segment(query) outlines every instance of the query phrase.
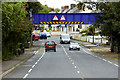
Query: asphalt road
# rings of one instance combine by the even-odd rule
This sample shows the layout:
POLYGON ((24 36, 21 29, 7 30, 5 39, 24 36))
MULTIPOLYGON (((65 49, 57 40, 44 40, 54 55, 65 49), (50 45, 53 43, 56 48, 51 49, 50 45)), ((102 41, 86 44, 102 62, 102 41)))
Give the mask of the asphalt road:
POLYGON ((69 44, 60 44, 59 40, 59 36, 53 36, 49 38, 46 40, 33 41, 35 45, 38 45, 43 47, 42 50, 39 50, 37 51, 35 56, 34 56, 23 64, 5 76, 3 77, 6 78, 118 78, 118 64, 108 60, 104 58, 89 52, 81 46, 81 47, 80 51, 75 50, 69 51, 69 44), (44 47, 44 43, 48 40, 54 40, 57 44, 57 50, 56 52, 52 51, 45 52, 44 47))

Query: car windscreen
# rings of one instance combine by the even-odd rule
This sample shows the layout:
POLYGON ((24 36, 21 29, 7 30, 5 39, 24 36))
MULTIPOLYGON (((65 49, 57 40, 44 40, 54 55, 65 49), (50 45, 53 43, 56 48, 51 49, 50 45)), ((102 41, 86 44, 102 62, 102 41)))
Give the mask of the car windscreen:
POLYGON ((69 45, 78 45, 78 43, 72 43, 69 45))
POLYGON ((65 39, 70 39, 70 36, 68 35, 62 35, 62 38, 65 39))
POLYGON ((46 45, 54 45, 54 42, 47 42, 46 45))

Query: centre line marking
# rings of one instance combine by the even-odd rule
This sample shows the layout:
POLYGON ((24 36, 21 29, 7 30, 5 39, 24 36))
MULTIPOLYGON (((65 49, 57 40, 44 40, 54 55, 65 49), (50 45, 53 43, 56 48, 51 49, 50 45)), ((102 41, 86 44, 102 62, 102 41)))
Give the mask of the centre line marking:
POLYGON ((40 51, 36 51, 35 54, 36 54, 40 51))
MULTIPOLYGON (((63 49, 66 55, 68 56, 68 54, 63 46, 61 44, 61 46, 63 49)), ((73 63, 71 64, 75 64, 71 58, 70 57, 68 58, 72 60, 69 60, 73 63)), ((84 79, 84 76, 82 72, 81 71, 82 79, 84 79)), ((78 70, 77 73, 81 73, 80 72, 79 70, 80 70, 78 66, 78 70)), ((77 68, 77 66, 74 66, 74 68, 77 68)))

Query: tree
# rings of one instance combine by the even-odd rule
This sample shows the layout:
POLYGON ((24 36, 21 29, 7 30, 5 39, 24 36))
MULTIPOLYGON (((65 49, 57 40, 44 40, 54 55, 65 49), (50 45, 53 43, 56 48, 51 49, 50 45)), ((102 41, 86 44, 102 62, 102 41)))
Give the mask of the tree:
POLYGON ((77 28, 76 31, 79 32, 79 28, 77 28))
POLYGON ((95 31, 95 27, 92 25, 90 25, 88 29, 89 31, 89 33, 91 33, 93 37, 93 42, 94 44, 94 39, 95 31))
POLYGON ((46 4, 45 6, 43 5, 41 6, 44 8, 37 13, 49 13, 49 8, 46 4))
POLYGON ((61 10, 59 8, 55 8, 55 12, 57 13, 61 10))
POLYGON ((27 6, 29 7, 25 9, 28 11, 29 14, 29 11, 32 11, 32 13, 49 13, 49 9, 47 5, 43 6, 45 5, 43 5, 39 2, 27 2, 26 5, 27 6))
POLYGON ((15 2, 11 3, 7 2, 2 2, 2 59, 5 60, 11 59, 13 57, 17 55, 16 50, 20 50, 18 51, 21 52, 25 46, 24 43, 25 45, 25 40, 29 40, 30 39, 31 31, 31 26, 33 25, 31 21, 27 18, 29 17, 26 17, 27 13, 24 7, 25 3, 15 2))
POLYGON ((81 10, 85 11, 85 4, 81 2, 80 1, 77 5, 77 7, 80 11, 81 10))
POLYGON ((99 9, 100 10, 102 15, 96 16, 100 19, 96 21, 97 22, 95 23, 100 25, 100 27, 99 27, 103 35, 108 36, 110 39, 111 52, 115 52, 116 50, 115 48, 117 47, 117 52, 120 53, 120 38, 117 36, 120 36, 120 2, 109 2, 105 3, 101 3, 97 4, 97 9, 99 9))

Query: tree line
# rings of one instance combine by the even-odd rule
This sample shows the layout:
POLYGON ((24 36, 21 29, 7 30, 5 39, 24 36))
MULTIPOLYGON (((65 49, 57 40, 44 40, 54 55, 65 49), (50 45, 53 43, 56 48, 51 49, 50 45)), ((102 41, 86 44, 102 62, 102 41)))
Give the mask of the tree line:
POLYGON ((24 48, 25 48, 27 43, 30 42, 31 42, 31 36, 32 28, 34 24, 32 22, 29 17, 30 11, 34 13, 48 13, 49 11, 49 9, 47 5, 45 6, 43 5, 39 2, 2 2, 2 60, 8 60, 12 58, 20 55, 24 53, 24 48))
MULTIPOLYGON (((94 5, 96 9, 97 12, 98 10, 101 15, 96 15, 94 16, 98 18, 98 20, 96 20, 94 24, 90 26, 89 31, 94 37, 95 33, 95 28, 99 28, 100 30, 99 34, 103 36, 107 36, 109 40, 111 49, 111 52, 115 52, 120 53, 120 36, 119 38, 120 34, 120 1, 118 2, 94 2, 88 3, 92 6, 87 6, 87 8, 93 10, 92 5, 94 5)), ((84 5, 86 4, 79 2, 77 5, 78 9, 82 10, 83 9, 84 11, 84 5)))

